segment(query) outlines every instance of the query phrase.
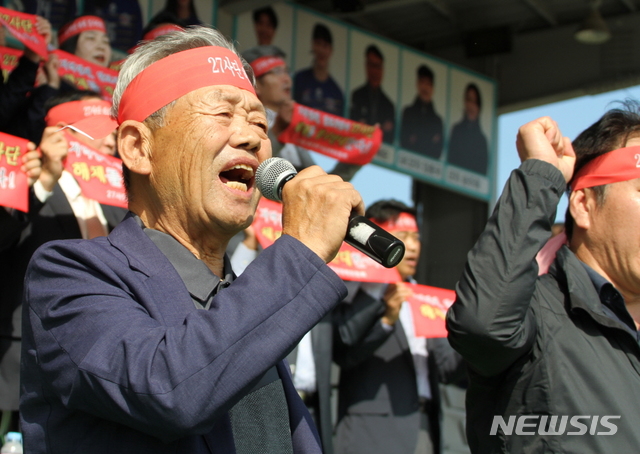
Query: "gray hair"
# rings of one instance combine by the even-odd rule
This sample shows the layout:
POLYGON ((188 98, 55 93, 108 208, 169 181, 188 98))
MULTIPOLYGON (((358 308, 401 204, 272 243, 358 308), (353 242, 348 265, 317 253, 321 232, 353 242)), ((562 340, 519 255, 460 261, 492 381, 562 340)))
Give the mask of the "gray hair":
MULTIPOLYGON (((255 78, 251 66, 244 60, 231 41, 217 30, 202 26, 193 26, 181 31, 172 32, 161 36, 151 41, 145 42, 138 47, 126 60, 119 73, 117 84, 114 91, 111 112, 113 117, 117 117, 120 101, 125 90, 131 81, 141 72, 153 63, 178 52, 200 47, 217 46, 229 49, 238 56, 253 86, 255 87, 255 78)), ((164 117, 168 107, 173 106, 175 100, 150 115, 144 122, 152 129, 156 129, 164 125, 164 117)))

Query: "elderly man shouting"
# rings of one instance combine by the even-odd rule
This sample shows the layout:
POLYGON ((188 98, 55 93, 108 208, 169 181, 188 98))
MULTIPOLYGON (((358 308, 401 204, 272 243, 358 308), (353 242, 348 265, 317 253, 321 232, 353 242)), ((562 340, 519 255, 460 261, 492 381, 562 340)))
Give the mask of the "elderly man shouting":
POLYGON ((202 27, 169 34, 139 47, 122 68, 113 99, 118 127, 118 151, 123 160, 130 213, 107 238, 49 243, 34 254, 26 277, 21 412, 26 451, 32 453, 246 453, 250 452, 321 453, 321 445, 308 413, 295 391, 282 359, 309 329, 347 294, 343 283, 325 264, 335 256, 343 239, 351 211, 363 212, 362 198, 350 185, 314 166, 304 170, 284 187, 283 235, 236 279, 224 251, 230 238, 251 224, 260 195, 255 186, 255 170, 271 153, 264 108, 254 93, 252 70, 219 32, 202 27))

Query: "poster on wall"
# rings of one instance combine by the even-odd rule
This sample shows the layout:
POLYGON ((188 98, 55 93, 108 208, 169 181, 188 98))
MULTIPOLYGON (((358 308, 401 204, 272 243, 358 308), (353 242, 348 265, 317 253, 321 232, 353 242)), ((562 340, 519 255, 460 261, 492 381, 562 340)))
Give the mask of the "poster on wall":
POLYGON ((401 91, 400 95, 401 105, 399 128, 399 148, 396 159, 396 167, 419 178, 440 183, 444 174, 444 147, 447 135, 448 99, 448 68, 445 64, 417 53, 404 50, 401 55, 401 91))
POLYGON ((348 28, 333 21, 320 19, 315 15, 302 11, 297 11, 296 18, 295 48, 294 53, 295 69, 293 79, 293 99, 300 104, 337 116, 346 117, 346 71, 347 51, 346 46, 338 44, 347 42, 348 28))
POLYGON ((495 157, 492 152, 493 133, 495 117, 494 102, 495 86, 488 81, 472 74, 455 69, 451 69, 450 83, 450 128, 447 142, 445 180, 447 184, 478 195, 486 197, 490 196, 490 179, 491 171, 495 163, 495 157))
POLYGON ((349 96, 349 118, 356 121, 371 125, 379 124, 383 134, 383 143, 389 146, 394 146, 396 141, 397 121, 397 97, 399 80, 398 76, 399 60, 399 48, 385 41, 368 34, 352 31, 350 42, 349 85, 351 89, 349 96))
POLYGON ((492 79, 362 30, 346 23, 291 3, 280 2, 264 8, 245 12, 235 17, 233 38, 241 51, 258 44, 274 44, 286 53, 293 81, 292 97, 302 105, 369 125, 378 125, 383 134, 383 142, 371 163, 407 174, 416 179, 486 201, 493 199, 496 162, 495 150, 496 106, 497 85, 492 79))
POLYGON ((237 43, 237 47, 241 52, 258 45, 274 45, 281 49, 287 56, 287 60, 290 64, 293 50, 293 41, 292 37, 293 23, 293 15, 294 11, 292 7, 282 3, 275 3, 275 4, 257 8, 239 15, 236 18, 236 28, 234 39, 237 43))

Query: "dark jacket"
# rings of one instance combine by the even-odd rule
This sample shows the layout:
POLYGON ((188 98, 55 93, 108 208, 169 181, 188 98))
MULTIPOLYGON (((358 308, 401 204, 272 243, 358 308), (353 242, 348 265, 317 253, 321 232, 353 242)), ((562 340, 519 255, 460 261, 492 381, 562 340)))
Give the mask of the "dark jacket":
POLYGON ((22 365, 21 424, 27 453, 154 453, 235 453, 228 410, 250 391, 267 370, 277 365, 287 401, 294 453, 321 453, 320 442, 309 414, 297 394, 282 358, 314 324, 347 294, 343 283, 315 253, 285 234, 259 256, 236 281, 215 296, 209 310, 196 310, 190 295, 175 268, 131 217, 127 217, 105 238, 51 242, 34 253, 25 281, 22 365))
POLYGON ((640 417, 640 348, 635 335, 629 328, 607 316, 594 285, 580 261, 568 248, 562 247, 548 274, 539 277, 535 255, 549 237, 557 204, 565 188, 564 180, 560 172, 548 163, 530 159, 512 173, 485 230, 469 255, 465 270, 457 288, 457 299, 448 312, 447 323, 450 343, 470 364, 470 382, 466 397, 468 441, 473 453, 637 453, 640 447, 640 432, 636 428, 640 417), (495 423, 498 417, 508 423, 512 417, 513 427, 500 427, 495 423), (545 419, 562 435, 548 435, 545 419))
POLYGON ((441 157, 444 139, 443 134, 443 123, 441 117, 437 115, 432 102, 426 103, 422 101, 419 97, 416 97, 414 103, 404 109, 402 118, 400 143, 402 148, 436 159, 441 157))
MULTIPOLYGON (((3 289, 0 296, 0 360, 11 344, 11 337, 16 328, 12 326, 12 313, 21 304, 24 278, 28 263, 36 248, 49 241, 63 239, 74 239, 82 237, 79 225, 71 206, 60 186, 56 183, 52 195, 43 205, 30 190, 29 213, 14 211, 10 216, 5 212, 0 217, 0 266, 0 288, 3 289)), ((112 230, 124 217, 127 210, 119 207, 101 205, 105 217, 108 223, 108 229, 112 230)))
MULTIPOLYGON (((384 330, 380 320, 385 308, 384 302, 373 298, 360 289, 351 303, 342 303, 334 313, 334 359, 341 367, 339 387, 338 419, 335 444, 337 453, 362 454, 388 453, 399 454, 414 454, 417 443, 421 417, 415 365, 402 324, 398 321, 391 330, 384 330)), ((466 378, 465 369, 461 358, 448 344, 447 339, 427 339, 428 378, 432 395, 428 417, 435 453, 441 452, 441 413, 439 383, 457 383, 466 378)))
POLYGON ((454 126, 451 133, 448 149, 447 161, 451 164, 483 175, 487 174, 489 163, 488 145, 487 140, 482 131, 478 120, 470 121, 466 117, 454 126))
POLYGON ((350 119, 370 125, 374 125, 378 122, 383 131, 383 142, 391 144, 395 137, 395 108, 392 102, 383 91, 381 87, 373 88, 368 83, 352 92, 350 114, 350 119), (387 122, 393 125, 388 131, 383 128, 387 122))

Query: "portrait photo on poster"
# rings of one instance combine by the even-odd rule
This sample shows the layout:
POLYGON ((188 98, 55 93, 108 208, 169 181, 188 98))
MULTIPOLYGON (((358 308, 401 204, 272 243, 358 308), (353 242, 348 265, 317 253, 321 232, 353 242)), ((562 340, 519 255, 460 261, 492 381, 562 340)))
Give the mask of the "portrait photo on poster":
POLYGON ((399 57, 399 49, 384 41, 363 33, 352 32, 350 53, 349 84, 351 88, 349 114, 350 119, 371 125, 379 124, 383 132, 383 143, 394 144, 397 126, 396 112, 399 57))
POLYGON ((339 44, 347 42, 348 28, 328 20, 321 20, 309 14, 298 12, 296 21, 297 25, 295 59, 294 84, 293 99, 300 104, 335 115, 345 117, 346 97, 345 91, 346 75, 346 47, 339 44))

